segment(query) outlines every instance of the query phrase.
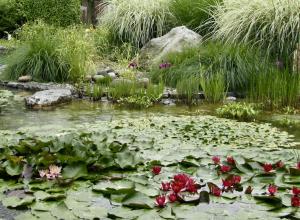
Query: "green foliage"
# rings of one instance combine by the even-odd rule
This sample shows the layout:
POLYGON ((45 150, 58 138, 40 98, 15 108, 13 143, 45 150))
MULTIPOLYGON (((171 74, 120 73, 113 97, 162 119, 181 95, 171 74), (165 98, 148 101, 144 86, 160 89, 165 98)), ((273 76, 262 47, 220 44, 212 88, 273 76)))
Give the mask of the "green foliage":
POLYGON ((228 118, 236 119, 241 120, 245 120, 247 121, 255 119, 258 116, 259 112, 256 105, 247 103, 242 103, 237 102, 233 103, 230 103, 222 106, 216 110, 218 116, 228 118))
POLYGON ((179 81, 178 82, 176 86, 177 93, 180 99, 181 99, 188 104, 195 104, 196 101, 195 96, 196 98, 199 92, 200 82, 199 77, 193 76, 188 77, 190 78, 183 79, 179 81))
POLYGON ((84 77, 86 73, 88 73, 93 65, 92 60, 94 53, 93 43, 89 36, 85 34, 84 28, 76 27, 71 27, 67 29, 62 29, 46 25, 43 23, 39 22, 32 25, 26 26, 25 25, 20 37, 23 41, 23 44, 15 51, 11 55, 8 59, 8 65, 7 74, 9 78, 16 79, 20 76, 30 74, 35 80, 44 81, 54 81, 58 82, 71 81, 77 81, 84 77))
POLYGON ((80 0, 41 0, 37 1, 33 0, 21 0, 23 8, 22 9, 28 21, 42 20, 47 23, 52 25, 56 25, 65 27, 74 24, 79 24, 80 22, 81 14, 80 10, 81 2, 80 0))
POLYGON ((87 96, 92 98, 92 100, 97 101, 95 100, 100 100, 104 93, 104 89, 102 85, 100 84, 95 84, 91 85, 89 82, 85 87, 85 93, 87 96))
POLYGON ((123 79, 112 83, 110 86, 109 90, 109 94, 111 98, 121 104, 134 108, 147 108, 151 106, 160 99, 163 93, 164 88, 164 84, 153 85, 151 84, 146 88, 141 84, 139 82, 128 80, 123 79))
POLYGON ((224 74, 221 72, 217 72, 213 75, 211 75, 207 77, 205 77, 203 73, 201 77, 200 78, 200 84, 205 96, 206 101, 210 102, 211 103, 217 103, 223 101, 225 97, 226 88, 224 74))
POLYGON ((242 90, 247 85, 250 75, 255 72, 259 71, 259 69, 272 65, 264 58, 263 58, 260 52, 243 45, 236 46, 228 44, 224 44, 219 42, 208 42, 196 48, 189 48, 179 53, 173 53, 169 55, 167 59, 172 65, 169 69, 160 69, 157 67, 153 67, 151 71, 152 79, 154 82, 162 80, 169 86, 175 87, 178 81, 191 76, 195 76, 199 75, 199 69, 201 68, 205 69, 205 77, 220 72, 224 73, 225 83, 230 91, 242 90))
POLYGON ((21 25, 23 20, 23 16, 22 12, 19 7, 20 4, 19 1, 15 0, 0 0, 0 37, 4 35, 5 32, 9 32, 10 33, 16 29, 21 25))
POLYGON ((168 17, 170 16, 169 9, 169 0, 160 0, 146 1, 134 0, 130 1, 124 0, 106 0, 105 2, 107 3, 103 13, 99 17, 100 24, 108 27, 115 37, 121 41, 129 42, 138 47, 143 45, 152 38, 155 37, 160 36, 166 32, 167 30, 168 17))
POLYGON ((242 42, 263 47, 270 55, 277 56, 282 59, 290 59, 290 57, 300 39, 300 1, 294 0, 265 0, 267 1, 257 0, 250 1, 248 0, 227 0, 218 5, 213 17, 215 24, 215 30, 213 36, 219 39, 222 39, 228 42, 238 43, 242 42))
POLYGON ((266 69, 265 71, 259 72, 252 74, 249 87, 248 97, 252 101, 263 103, 264 107, 268 109, 276 109, 285 107, 289 106, 293 107, 297 107, 299 103, 300 85, 300 78, 299 74, 295 73, 291 73, 288 71, 280 71, 273 69, 266 69))
POLYGON ((210 28, 207 26, 202 26, 211 18, 211 14, 214 7, 217 3, 221 1, 222 0, 173 0, 170 6, 170 10, 175 19, 175 26, 179 26, 183 25, 188 27, 189 28, 199 32, 200 34, 205 35, 208 33, 210 28))

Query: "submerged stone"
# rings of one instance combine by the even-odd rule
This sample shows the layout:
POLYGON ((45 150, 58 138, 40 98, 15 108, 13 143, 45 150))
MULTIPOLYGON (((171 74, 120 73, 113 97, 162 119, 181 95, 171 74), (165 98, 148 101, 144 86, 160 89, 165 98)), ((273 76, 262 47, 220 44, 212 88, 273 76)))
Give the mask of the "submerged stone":
POLYGON ((30 107, 31 108, 39 108, 56 105, 62 103, 68 102, 72 100, 72 94, 71 90, 67 89, 53 89, 51 90, 46 90, 37 92, 31 96, 26 98, 25 99, 26 106, 30 107))

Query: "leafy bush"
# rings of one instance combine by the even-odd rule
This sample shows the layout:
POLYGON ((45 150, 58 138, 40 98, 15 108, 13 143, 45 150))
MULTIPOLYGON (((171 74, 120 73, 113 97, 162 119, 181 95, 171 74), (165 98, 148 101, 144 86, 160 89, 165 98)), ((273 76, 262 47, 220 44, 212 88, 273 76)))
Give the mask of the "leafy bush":
POLYGON ((37 1, 33 0, 21 0, 23 6, 23 10, 26 17, 28 21, 42 20, 47 23, 53 25, 57 25, 65 27, 74 24, 80 23, 81 14, 80 10, 81 2, 80 0, 41 0, 37 1))
POLYGON ((222 72, 218 72, 208 77, 206 77, 202 75, 200 78, 200 84, 205 96, 206 101, 210 102, 211 103, 217 103, 223 101, 225 97, 226 86, 225 83, 224 75, 222 72))
POLYGON ((22 12, 20 9, 19 5, 20 5, 19 1, 15 0, 0 0, 0 37, 4 35, 5 32, 11 32, 13 31, 21 25, 24 19, 23 16, 22 12))
POLYGON ((70 81, 77 81, 85 76, 92 66, 92 60, 94 53, 93 42, 81 27, 73 27, 65 29, 57 28, 53 26, 46 25, 41 22, 39 22, 31 26, 25 26, 21 34, 21 39, 25 42, 15 51, 14 51, 8 59, 8 65, 7 74, 9 78, 16 79, 22 75, 31 75, 35 80, 46 81, 55 81, 59 82, 70 81))
POLYGON ((205 70, 205 77, 209 77, 209 76, 219 72, 223 72, 226 82, 226 84, 230 90, 240 90, 245 88, 252 73, 256 72, 260 69, 270 65, 266 59, 262 57, 260 51, 255 50, 243 45, 236 46, 228 44, 224 44, 219 42, 208 42, 196 48, 188 48, 179 53, 173 53, 169 55, 167 59, 172 65, 170 68, 164 69, 160 69, 157 67, 153 67, 151 71, 152 79, 155 82, 162 80, 168 85, 175 87, 177 83, 184 78, 186 78, 199 75, 200 68, 205 70))
POLYGON ((289 57, 295 49, 300 37, 300 1, 294 0, 251 0, 226 0, 222 3, 218 4, 216 11, 213 16, 213 20, 215 21, 215 30, 213 36, 226 41, 238 43, 242 42, 260 46, 266 49, 269 54, 277 55, 281 58, 289 57))
POLYGON ((256 105, 247 103, 240 103, 236 102, 238 103, 231 103, 224 105, 216 110, 217 115, 221 117, 236 119, 241 120, 252 120, 256 117, 258 116, 259 112, 257 109, 256 105))
POLYGON ((170 6, 170 10, 175 19, 175 25, 178 26, 184 25, 191 29, 192 29, 199 32, 200 34, 205 35, 209 32, 209 26, 204 24, 207 23, 211 16, 212 11, 217 3, 221 1, 222 0, 173 0, 170 6))
POLYGON ((168 17, 170 16, 169 8, 169 4, 170 0, 155 0, 149 1, 133 0, 129 1, 125 0, 106 0, 105 3, 107 3, 103 13, 99 17, 100 24, 108 27, 112 32, 117 39, 131 43, 138 47, 143 45, 152 38, 155 37, 160 36, 166 32, 167 30, 168 17))
POLYGON ((297 107, 299 103, 300 85, 300 75, 296 73, 291 73, 288 71, 279 71, 274 69, 267 69, 264 71, 255 73, 251 76, 248 94, 249 99, 253 101, 263 103, 265 108, 272 109, 280 108, 289 106, 293 107, 297 107))

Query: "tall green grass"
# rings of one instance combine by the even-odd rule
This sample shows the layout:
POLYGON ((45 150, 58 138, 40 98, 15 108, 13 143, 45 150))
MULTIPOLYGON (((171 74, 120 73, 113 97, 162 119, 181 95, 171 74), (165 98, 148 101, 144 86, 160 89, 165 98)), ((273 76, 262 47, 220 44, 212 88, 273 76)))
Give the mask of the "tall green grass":
POLYGON ((167 61, 173 65, 167 69, 159 69, 158 65, 153 67, 151 71, 152 80, 155 82, 162 80, 169 86, 175 87, 179 81, 185 78, 198 75, 200 66, 206 69, 205 73, 205 77, 209 77, 219 72, 224 72, 225 84, 228 85, 228 89, 232 91, 243 90, 247 85, 248 79, 251 74, 258 71, 265 66, 272 66, 263 56, 259 50, 256 50, 244 45, 238 45, 225 44, 218 42, 207 42, 195 48, 188 48, 181 52, 177 53, 173 53, 168 56, 167 61))
POLYGON ((200 90, 199 90, 200 85, 199 78, 198 76, 190 76, 190 77, 183 79, 179 81, 178 82, 176 86, 177 93, 179 98, 185 102, 185 103, 190 105, 196 103, 197 96, 200 90))
POLYGON ((131 43, 138 47, 143 45, 152 38, 163 35, 167 30, 168 32, 167 26, 170 17, 169 6, 170 0, 153 0, 149 1, 139 0, 133 0, 129 1, 125 0, 105 0, 104 2, 105 8, 103 13, 99 17, 99 21, 100 25, 107 26, 114 35, 117 38, 122 41, 130 42, 131 43))
POLYGON ((224 74, 221 72, 216 72, 215 74, 208 76, 210 77, 205 77, 204 74, 200 77, 200 84, 205 96, 206 101, 210 102, 211 103, 216 103, 220 102, 224 100, 227 88, 226 87, 224 74))
POLYGON ((214 7, 217 3, 221 1, 222 0, 173 0, 170 6, 170 10, 174 18, 174 24, 175 26, 179 26, 184 25, 193 30, 198 32, 202 35, 204 35, 208 34, 210 30, 210 26, 205 25, 206 22, 211 18, 211 14, 214 7))
POLYGON ((275 109, 282 108, 288 106, 296 107, 299 105, 300 87, 300 75, 297 73, 292 73, 287 70, 283 71, 279 71, 274 69, 266 69, 265 71, 259 72, 253 74, 250 80, 249 86, 248 97, 251 101, 256 102, 261 102, 265 108, 270 109, 275 109))
POLYGON ((71 27, 66 29, 56 28, 45 24, 41 22, 38 22, 33 25, 28 25, 24 27, 20 37, 23 43, 8 57, 8 68, 5 74, 12 79, 16 79, 20 76, 25 75, 31 75, 34 80, 43 81, 53 81, 58 82, 73 81, 77 81, 83 78, 91 69, 93 65, 93 57, 95 53, 93 45, 93 42, 81 27, 71 27))
POLYGON ((300 1, 296 0, 224 0, 223 3, 218 4, 215 11, 212 15, 213 17, 212 21, 215 27, 213 35, 215 38, 224 40, 225 42, 236 43, 246 43, 264 48, 269 55, 274 56, 287 62, 291 62, 291 55, 300 39, 300 1))

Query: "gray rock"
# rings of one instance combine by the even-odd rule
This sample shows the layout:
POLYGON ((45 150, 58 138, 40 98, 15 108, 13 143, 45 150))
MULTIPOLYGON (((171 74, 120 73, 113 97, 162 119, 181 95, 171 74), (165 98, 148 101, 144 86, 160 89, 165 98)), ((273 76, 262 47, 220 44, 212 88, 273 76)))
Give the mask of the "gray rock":
POLYGON ((107 72, 108 76, 112 78, 113 79, 117 78, 117 76, 115 72, 108 72, 108 74, 107 72))
POLYGON ((98 82, 105 78, 105 76, 101 75, 95 75, 92 77, 93 81, 98 82))
POLYGON ((172 99, 164 99, 160 102, 162 102, 162 104, 172 106, 176 105, 174 100, 172 99))
POLYGON ((72 94, 71 90, 67 89, 53 89, 51 90, 46 90, 37 92, 31 96, 26 98, 25 99, 26 106, 30 107, 31 108, 39 108, 56 105, 57 104, 68 102, 72 100, 72 94))
POLYGON ((30 82, 26 83, 20 82, 1 82, 0 80, 0 85, 10 88, 26 90, 33 91, 39 91, 57 89, 67 89, 71 90, 72 94, 76 94, 76 90, 72 85, 68 84, 47 83, 30 82))
POLYGON ((4 54, 7 53, 8 50, 9 49, 5 47, 0 45, 0 54, 4 54))
POLYGON ((199 45, 202 41, 202 37, 200 35, 184 26, 173 28, 173 29, 165 35, 161 37, 150 40, 141 50, 139 57, 139 62, 142 66, 146 67, 152 64, 158 63, 165 59, 168 54, 172 52, 178 52, 182 51, 185 47, 191 47, 199 45))
POLYGON ((93 80, 93 76, 89 75, 86 75, 84 79, 86 82, 89 82, 93 80))
POLYGON ((149 86, 150 82, 149 78, 142 78, 137 80, 139 84, 143 86, 145 88, 147 88, 149 86))
POLYGON ((236 101, 237 99, 237 98, 233 96, 229 96, 225 99, 228 101, 236 101))
POLYGON ((28 82, 32 81, 32 77, 29 75, 24 75, 26 76, 22 76, 18 78, 18 82, 28 82))
POLYGON ((163 98, 171 98, 176 99, 177 97, 177 93, 176 89, 166 87, 164 90, 163 94, 163 98))

